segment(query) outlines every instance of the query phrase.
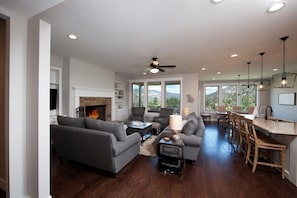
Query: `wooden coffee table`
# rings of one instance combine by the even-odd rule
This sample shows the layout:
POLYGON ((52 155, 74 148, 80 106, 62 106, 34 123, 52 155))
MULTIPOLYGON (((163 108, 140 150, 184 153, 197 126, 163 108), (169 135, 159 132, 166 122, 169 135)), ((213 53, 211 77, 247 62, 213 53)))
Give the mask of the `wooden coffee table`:
POLYGON ((142 141, 142 142, 146 140, 147 138, 151 136, 152 127, 152 123, 148 122, 136 121, 128 121, 126 123, 128 127, 126 131, 127 135, 137 132, 141 135, 142 141))

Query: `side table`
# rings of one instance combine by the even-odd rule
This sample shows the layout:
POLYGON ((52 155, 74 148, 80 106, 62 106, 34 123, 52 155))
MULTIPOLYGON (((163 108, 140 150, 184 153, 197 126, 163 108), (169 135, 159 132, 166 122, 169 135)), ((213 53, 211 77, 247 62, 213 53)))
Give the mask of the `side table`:
POLYGON ((163 137, 159 142, 159 160, 158 162, 160 170, 165 173, 169 172, 170 173, 176 173, 180 175, 181 176, 184 163, 183 154, 184 144, 181 140, 179 141, 175 141, 171 139, 165 141, 163 137))

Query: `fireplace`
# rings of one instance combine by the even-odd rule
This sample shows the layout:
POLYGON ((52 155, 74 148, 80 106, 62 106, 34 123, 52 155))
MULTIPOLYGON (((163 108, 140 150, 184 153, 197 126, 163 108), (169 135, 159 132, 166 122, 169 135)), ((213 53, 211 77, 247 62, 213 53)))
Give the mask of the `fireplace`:
POLYGON ((104 120, 105 122, 106 118, 106 105, 93 105, 91 106, 86 106, 85 109, 85 116, 90 118, 104 120))
POLYGON ((76 116, 79 117, 89 117, 89 111, 92 109, 96 109, 92 112, 94 113, 91 113, 92 117, 96 117, 97 112, 99 114, 100 114, 99 118, 95 118, 95 119, 99 119, 107 121, 111 121, 112 99, 109 97, 80 97, 79 100, 79 107, 76 108, 76 116))

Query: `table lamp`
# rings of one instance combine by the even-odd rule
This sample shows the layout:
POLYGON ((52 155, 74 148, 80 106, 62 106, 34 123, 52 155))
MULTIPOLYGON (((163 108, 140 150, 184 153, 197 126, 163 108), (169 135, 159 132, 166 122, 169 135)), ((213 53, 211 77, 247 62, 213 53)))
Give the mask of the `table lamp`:
POLYGON ((170 128, 173 132, 173 138, 175 141, 179 141, 180 139, 180 137, 178 133, 182 128, 182 116, 180 115, 170 115, 169 120, 169 126, 170 128))
POLYGON ((182 109, 182 114, 184 118, 189 114, 190 114, 190 108, 186 107, 182 109))

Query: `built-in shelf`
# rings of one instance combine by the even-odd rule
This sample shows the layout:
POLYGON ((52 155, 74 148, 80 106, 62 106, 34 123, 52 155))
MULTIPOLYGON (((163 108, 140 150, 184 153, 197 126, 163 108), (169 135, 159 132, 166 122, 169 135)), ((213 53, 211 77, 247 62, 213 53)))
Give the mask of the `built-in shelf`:
POLYGON ((115 109, 120 109, 125 108, 125 84, 121 82, 115 82, 114 87, 115 85, 115 109))

